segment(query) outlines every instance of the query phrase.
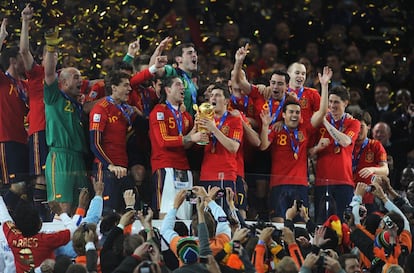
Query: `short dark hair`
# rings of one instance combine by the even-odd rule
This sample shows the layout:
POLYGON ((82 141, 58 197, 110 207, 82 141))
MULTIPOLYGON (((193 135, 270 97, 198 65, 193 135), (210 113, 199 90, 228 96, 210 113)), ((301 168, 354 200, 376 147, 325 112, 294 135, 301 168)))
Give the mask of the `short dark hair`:
POLYGON ((231 95, 228 87, 226 83, 225 85, 223 82, 215 82, 210 84, 213 85, 212 90, 217 89, 219 89, 223 91, 223 94, 226 99, 229 99, 231 95))
POLYGON ((366 125, 370 126, 372 123, 372 119, 370 113, 367 111, 363 111, 361 112, 357 112, 354 116, 354 118, 360 121, 364 121, 366 124, 366 125))
POLYGON ((115 63, 112 69, 112 70, 117 71, 121 70, 125 70, 133 72, 133 66, 130 64, 124 61, 120 61, 116 63, 115 63))
POLYGON ((359 257, 356 255, 351 253, 347 253, 345 254, 341 254, 343 255, 339 256, 338 260, 343 270, 344 269, 345 271, 345 269, 346 263, 345 265, 346 260, 351 259, 357 259, 359 262, 359 257))
POLYGON ((287 107, 287 106, 292 105, 296 105, 300 107, 300 103, 296 100, 291 99, 287 99, 283 106, 283 112, 286 113, 287 107))
POLYGON ((383 87, 387 88, 387 89, 390 94, 391 90, 391 86, 388 82, 382 81, 377 83, 376 83, 374 87, 374 91, 379 87, 383 87))
POLYGON ((343 101, 349 101, 350 99, 350 95, 348 90, 345 86, 341 85, 340 85, 332 87, 329 91, 329 95, 334 94, 332 95, 337 95, 343 101))
POLYGON ((1 65, 3 70, 5 71, 9 68, 10 64, 10 58, 16 58, 19 54, 19 48, 16 46, 15 46, 8 48, 4 48, 1 53, 1 65))
POLYGON ((173 59, 175 63, 175 58, 177 57, 181 57, 183 54, 183 50, 184 48, 188 48, 192 47, 195 48, 195 45, 192 43, 185 43, 181 44, 174 48, 173 53, 173 59))
POLYGON ((272 72, 271 77, 275 74, 277 75, 284 76, 285 78, 285 83, 288 84, 289 84, 290 80, 290 78, 289 74, 285 71, 279 70, 275 70, 277 71, 272 72))
POLYGON ((161 83, 160 97, 159 102, 161 103, 165 103, 167 97, 165 89, 167 87, 171 87, 174 81, 174 79, 181 79, 179 76, 175 75, 171 76, 170 76, 163 78, 161 78, 162 84, 161 83))
POLYGON ((31 237, 35 235, 40 231, 42 222, 40 217, 36 209, 32 205, 25 201, 21 200, 16 207, 14 211, 13 218, 16 228, 21 231, 22 235, 25 237, 31 237))
POLYGON ((122 81, 122 79, 130 79, 130 77, 127 73, 119 71, 120 70, 114 70, 112 71, 111 71, 106 75, 104 80, 105 86, 105 92, 107 96, 112 94, 112 85, 119 85, 122 81))

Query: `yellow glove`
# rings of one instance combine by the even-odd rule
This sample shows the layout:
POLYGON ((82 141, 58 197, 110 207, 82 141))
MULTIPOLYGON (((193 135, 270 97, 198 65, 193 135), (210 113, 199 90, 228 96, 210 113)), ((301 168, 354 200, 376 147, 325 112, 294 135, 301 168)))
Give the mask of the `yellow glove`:
POLYGON ((46 48, 48 52, 54 52, 56 51, 56 47, 63 39, 59 37, 59 29, 57 25, 54 29, 51 29, 46 32, 44 36, 45 36, 46 44, 46 48))

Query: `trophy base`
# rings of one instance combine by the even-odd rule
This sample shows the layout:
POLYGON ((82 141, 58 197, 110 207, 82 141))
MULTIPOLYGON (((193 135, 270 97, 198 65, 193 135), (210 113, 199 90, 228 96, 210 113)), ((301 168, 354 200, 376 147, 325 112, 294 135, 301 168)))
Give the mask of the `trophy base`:
POLYGON ((199 145, 200 145, 204 146, 209 144, 208 140, 207 142, 200 142, 202 141, 196 143, 199 145))

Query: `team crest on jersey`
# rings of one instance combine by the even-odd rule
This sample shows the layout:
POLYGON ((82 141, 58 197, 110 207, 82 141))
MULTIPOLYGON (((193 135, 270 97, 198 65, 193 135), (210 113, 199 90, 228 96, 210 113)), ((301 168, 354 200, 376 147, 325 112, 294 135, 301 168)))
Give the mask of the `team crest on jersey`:
MULTIPOLYGON (((348 131, 348 136, 352 138, 355 134, 355 132, 351 131, 349 133, 348 131)), ((345 131, 346 128, 345 127, 343 131, 345 131)))
POLYGON ((365 160, 367 163, 372 163, 374 160, 374 153, 371 151, 370 151, 366 153, 365 160))
POLYGON ((101 114, 95 113, 93 116, 93 122, 100 122, 101 118, 101 114))
POLYGON ((300 101, 300 107, 303 108, 307 108, 308 104, 308 102, 307 98, 303 98, 302 96, 302 99, 300 101))
POLYGON ((230 129, 229 126, 225 125, 223 125, 222 129, 221 127, 221 131, 224 135, 228 136, 229 134, 230 129))
POLYGON ((157 112, 157 121, 163 121, 164 119, 164 113, 162 112, 157 112))
POLYGON ((98 93, 95 91, 91 91, 89 95, 89 97, 95 99, 97 97, 98 93))
POLYGON ((304 140, 304 136, 302 131, 298 131, 298 138, 299 142, 303 142, 304 140))

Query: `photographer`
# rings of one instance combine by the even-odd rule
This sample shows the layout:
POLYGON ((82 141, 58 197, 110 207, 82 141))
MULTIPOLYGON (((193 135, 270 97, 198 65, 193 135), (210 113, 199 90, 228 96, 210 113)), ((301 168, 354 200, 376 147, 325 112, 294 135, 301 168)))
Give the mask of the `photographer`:
MULTIPOLYGON (((209 235, 209 241, 210 247, 214 255, 223 249, 225 243, 229 242, 231 237, 231 232, 226 215, 223 210, 214 200, 214 198, 219 188, 217 187, 210 188, 207 193, 203 187, 193 187, 192 191, 206 203, 211 212, 205 212, 204 215, 209 235)), ((178 242, 182 237, 174 230, 174 226, 177 210, 186 199, 187 194, 187 190, 182 190, 175 196, 173 208, 167 213, 161 226, 161 234, 170 246, 171 250, 177 255, 177 246, 178 242)), ((198 221, 197 217, 194 217, 192 223, 192 233, 194 236, 198 236, 198 221)))
MULTIPOLYGON (((311 273, 316 268, 318 273, 319 272, 344 273, 347 273, 341 266, 337 258, 331 256, 332 253, 325 251, 320 251, 319 254, 309 253, 306 257, 301 268, 300 269, 299 273, 311 273)), ((349 271, 349 273, 358 273, 361 271, 349 271)))

